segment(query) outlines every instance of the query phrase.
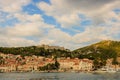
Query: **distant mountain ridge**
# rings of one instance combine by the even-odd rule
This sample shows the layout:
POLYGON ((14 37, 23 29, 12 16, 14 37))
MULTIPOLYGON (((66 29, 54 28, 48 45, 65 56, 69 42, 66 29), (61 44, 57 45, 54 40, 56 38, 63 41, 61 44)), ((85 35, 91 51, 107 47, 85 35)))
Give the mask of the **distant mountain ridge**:
POLYGON ((0 53, 9 54, 17 55, 26 56, 30 56, 34 55, 39 56, 50 57, 55 56, 59 57, 64 56, 68 57, 70 54, 70 50, 68 49, 63 48, 65 47, 53 46, 45 45, 41 45, 39 46, 34 46, 20 47, 0 47, 0 53))
POLYGON ((92 45, 80 48, 73 51, 70 51, 70 50, 63 47, 55 46, 44 45, 36 46, 20 47, 0 47, 0 52, 7 54, 9 54, 9 53, 17 55, 17 54, 25 56, 26 55, 31 55, 46 56, 53 56, 53 55, 61 57, 61 56, 64 57, 69 57, 73 58, 78 57, 78 58, 82 55, 88 55, 83 57, 86 58, 90 58, 91 55, 94 59, 96 56, 100 56, 98 57, 102 56, 105 57, 103 56, 107 56, 107 58, 118 57, 120 57, 120 41, 104 40, 105 41, 101 41, 97 43, 93 44, 92 45))
POLYGON ((120 41, 105 40, 94 44, 92 44, 92 45, 77 49, 73 51, 68 50, 70 49, 65 49, 64 47, 54 46, 45 45, 37 46, 21 47, 10 47, 12 48, 4 47, 0 47, 0 53, 9 54, 17 55, 21 55, 24 59, 25 56, 33 56, 31 55, 41 56, 49 58, 69 58, 67 57, 72 58, 77 58, 82 59, 86 58, 92 60, 94 65, 95 69, 100 68, 103 66, 105 66, 107 62, 107 60, 112 59, 112 63, 113 65, 117 65, 120 64, 120 41))

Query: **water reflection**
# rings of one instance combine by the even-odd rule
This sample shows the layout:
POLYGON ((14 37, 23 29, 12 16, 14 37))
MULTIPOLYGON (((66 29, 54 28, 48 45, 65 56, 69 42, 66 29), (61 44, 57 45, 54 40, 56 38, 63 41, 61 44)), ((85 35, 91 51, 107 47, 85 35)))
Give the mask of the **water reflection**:
POLYGON ((0 80, 120 80, 120 73, 110 74, 106 73, 108 74, 105 73, 101 74, 85 73, 0 73, 0 80))
POLYGON ((52 76, 50 77, 46 77, 36 78, 32 78, 28 80, 60 80, 57 76, 53 77, 52 76))

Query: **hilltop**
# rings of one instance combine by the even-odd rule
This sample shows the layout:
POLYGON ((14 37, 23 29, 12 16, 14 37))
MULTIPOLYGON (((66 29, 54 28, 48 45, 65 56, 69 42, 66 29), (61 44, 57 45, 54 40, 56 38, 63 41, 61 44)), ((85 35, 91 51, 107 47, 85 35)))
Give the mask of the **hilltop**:
POLYGON ((77 49, 72 52, 74 52, 85 55, 85 54, 96 53, 96 54, 99 53, 106 53, 106 55, 111 52, 113 52, 117 54, 117 56, 120 56, 120 41, 119 41, 106 40, 93 44, 92 45, 81 48, 77 49))
POLYGON ((9 54, 17 55, 21 55, 24 59, 25 56, 33 56, 31 55, 42 56, 48 58, 54 58, 58 57, 59 58, 63 57, 66 58, 68 57, 73 58, 77 58, 82 59, 87 58, 91 60, 93 60, 93 65, 94 63, 95 68, 100 68, 101 66, 105 66, 108 59, 112 59, 112 64, 119 64, 120 62, 118 59, 119 57, 120 59, 120 41, 113 41, 109 40, 105 40, 100 42, 99 42, 85 47, 77 49, 73 51, 68 50, 70 49, 65 49, 64 47, 54 46, 45 45, 37 46, 20 47, 0 47, 0 53, 9 54))
POLYGON ((100 42, 99 42, 85 47, 77 49, 73 51, 70 51, 70 50, 63 47, 57 46, 42 45, 36 46, 20 47, 0 47, 0 52, 6 54, 12 54, 16 55, 29 56, 34 55, 48 57, 54 56, 63 57, 80 58, 84 57, 87 58, 96 58, 96 56, 100 56, 100 55, 104 57, 107 56, 107 58, 112 58, 118 56, 120 56, 120 41, 105 40, 100 42))
POLYGON ((54 56, 55 58, 55 56, 60 57, 65 56, 63 57, 68 57, 68 56, 70 52, 70 50, 68 49, 63 48, 65 47, 53 46, 45 45, 41 45, 39 46, 35 46, 21 47, 0 47, 0 52, 6 54, 20 55, 24 57, 25 56, 32 56, 33 55, 46 57, 50 57, 54 56))

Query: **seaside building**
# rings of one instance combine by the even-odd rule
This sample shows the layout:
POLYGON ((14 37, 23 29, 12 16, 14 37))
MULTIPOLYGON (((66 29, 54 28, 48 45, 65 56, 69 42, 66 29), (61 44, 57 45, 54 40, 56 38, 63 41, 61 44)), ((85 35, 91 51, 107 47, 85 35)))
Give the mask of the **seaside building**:
POLYGON ((91 71, 93 66, 93 61, 92 61, 88 59, 80 59, 82 60, 78 59, 63 59, 59 61, 60 65, 60 70, 68 70, 81 71, 91 71))
POLYGON ((91 71, 93 68, 93 61, 88 59, 81 59, 79 65, 79 70, 82 71, 91 71))
MULTIPOLYGON (((113 59, 108 59, 106 62, 106 66, 107 68, 111 68, 116 70, 120 70, 120 65, 118 60, 118 64, 114 65, 112 63, 113 59)), ((120 58, 116 59, 119 60, 120 58)))
MULTIPOLYGON (((1 58, 2 56, 3 62, 4 63, 0 64, 0 71, 6 72, 19 71, 23 72, 26 71, 24 72, 29 71, 38 71, 38 68, 41 67, 42 67, 48 64, 54 64, 55 62, 55 60, 51 58, 47 58, 39 56, 39 57, 34 55, 32 56, 26 56, 23 58, 19 55, 4 54, 0 53, 1 58)), ((87 59, 80 59, 76 58, 72 59, 68 57, 69 58, 58 58, 57 61, 59 62, 60 66, 59 70, 62 71, 88 71, 92 70, 93 62, 91 60, 87 59)))
POLYGON ((38 46, 38 47, 42 47, 46 49, 56 49, 65 50, 65 48, 63 47, 55 46, 51 46, 43 44, 43 45, 38 46))

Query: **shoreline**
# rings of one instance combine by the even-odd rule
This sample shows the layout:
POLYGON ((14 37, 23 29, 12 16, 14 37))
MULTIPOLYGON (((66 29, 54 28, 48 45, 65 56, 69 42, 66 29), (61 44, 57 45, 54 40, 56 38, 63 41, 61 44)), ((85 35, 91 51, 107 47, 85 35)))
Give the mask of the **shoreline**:
POLYGON ((93 71, 11 71, 9 72, 0 72, 1 73, 68 73, 66 72, 73 73, 82 73, 80 72, 88 73, 95 72, 93 71))
POLYGON ((37 71, 35 72, 0 72, 1 73, 89 73, 98 74, 111 73, 120 73, 118 72, 112 72, 100 71, 90 71, 86 72, 88 71, 75 72, 68 71, 64 72, 59 72, 55 71, 57 72, 53 72, 41 71, 37 71))

